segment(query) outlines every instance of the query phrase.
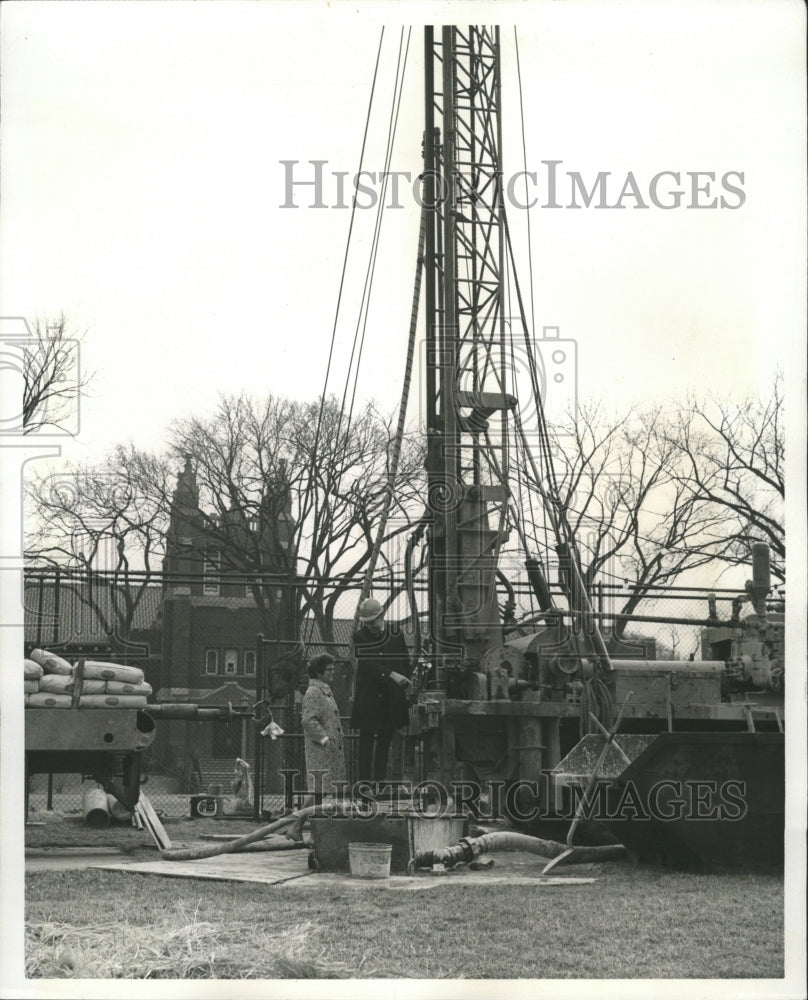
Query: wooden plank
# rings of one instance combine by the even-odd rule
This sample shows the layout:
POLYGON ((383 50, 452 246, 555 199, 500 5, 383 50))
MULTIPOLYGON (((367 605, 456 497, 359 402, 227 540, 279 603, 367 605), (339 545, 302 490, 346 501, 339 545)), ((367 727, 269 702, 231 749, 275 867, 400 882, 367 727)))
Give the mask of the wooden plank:
POLYGON ((104 864, 92 866, 98 869, 159 875, 166 877, 193 878, 224 881, 250 882, 265 884, 276 884, 310 875, 306 854, 302 852, 282 852, 278 855, 256 854, 233 854, 182 862, 174 862, 166 860, 130 863, 104 864))
POLYGON ((138 801, 135 807, 135 813, 149 832, 160 850, 172 848, 172 843, 161 822, 154 810, 147 796, 141 790, 138 801))
POLYGON ((595 883, 597 879, 589 877, 547 877, 506 874, 493 875, 482 873, 466 872, 462 873, 447 873, 412 876, 392 876, 387 879, 359 879, 336 873, 318 873, 305 880, 290 883, 290 888, 313 889, 328 887, 343 887, 351 889, 396 889, 408 891, 415 891, 443 886, 462 887, 483 891, 490 885, 531 885, 537 888, 558 888, 595 883))
POLYGON ((81 846, 69 847, 28 847, 25 851, 25 857, 77 857, 89 855, 104 855, 119 856, 123 853, 120 848, 99 846, 81 846))

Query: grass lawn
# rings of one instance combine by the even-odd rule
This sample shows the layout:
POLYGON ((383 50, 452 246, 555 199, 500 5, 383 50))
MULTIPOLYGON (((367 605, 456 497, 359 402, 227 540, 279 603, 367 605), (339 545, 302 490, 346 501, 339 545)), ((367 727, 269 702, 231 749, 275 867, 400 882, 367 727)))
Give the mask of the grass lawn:
MULTIPOLYGON (((783 974, 783 884, 780 876, 742 873, 704 875, 612 862, 564 872, 593 876, 596 883, 562 888, 502 884, 479 888, 449 885, 417 891, 361 890, 338 886, 297 888, 184 879, 97 871, 44 871, 26 876, 27 972, 31 977, 124 978, 506 978, 781 978, 783 974)), ((252 823, 209 820, 165 825, 175 841, 197 840, 201 832, 245 832, 252 823)), ((103 832, 97 847, 130 838, 123 848, 154 858, 141 834, 124 829, 103 832)), ((27 842, 58 843, 45 827, 26 830, 27 842)), ((93 832, 82 829, 82 844, 93 840, 93 832)))
MULTIPOLYGON (((41 812, 35 818, 44 825, 26 825, 25 830, 25 844, 27 848, 62 847, 115 847, 129 854, 136 853, 141 849, 152 851, 143 858, 156 856, 151 835, 145 830, 140 831, 128 824, 114 824, 105 829, 92 829, 86 826, 81 815, 69 815, 41 812)), ((253 831, 257 825, 251 818, 162 819, 164 827, 173 842, 198 842, 203 834, 219 834, 223 833, 239 835, 253 831)))

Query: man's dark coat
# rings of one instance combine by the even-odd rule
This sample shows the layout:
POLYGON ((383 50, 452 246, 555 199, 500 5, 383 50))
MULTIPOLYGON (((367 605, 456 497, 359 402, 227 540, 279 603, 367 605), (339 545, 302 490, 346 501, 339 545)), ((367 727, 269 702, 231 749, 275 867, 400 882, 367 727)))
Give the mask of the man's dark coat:
POLYGON ((392 671, 410 677, 409 652, 405 638, 400 631, 386 623, 381 633, 374 632, 366 626, 362 626, 353 636, 354 655, 357 662, 357 670, 354 700, 350 723, 352 729, 376 731, 400 729, 408 725, 407 687, 398 684, 388 676, 392 671))

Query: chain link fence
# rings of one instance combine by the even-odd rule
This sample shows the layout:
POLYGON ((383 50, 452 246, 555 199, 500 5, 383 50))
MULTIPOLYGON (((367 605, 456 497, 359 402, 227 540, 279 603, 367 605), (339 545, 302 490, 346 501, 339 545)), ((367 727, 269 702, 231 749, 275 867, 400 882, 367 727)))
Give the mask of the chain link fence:
MULTIPOLYGON (((201 814, 227 814, 236 798, 233 785, 237 758, 249 763, 254 789, 252 814, 255 819, 294 807, 305 801, 305 755, 300 712, 307 658, 326 649, 337 658, 336 696, 345 730, 347 779, 355 781, 358 736, 349 731, 352 670, 349 643, 357 592, 355 588, 345 593, 335 612, 336 641, 326 642, 306 628, 288 644, 296 650, 296 689, 279 700, 274 698, 268 668, 284 658, 251 633, 240 641, 256 650, 252 677, 239 659, 235 677, 211 678, 211 688, 236 682, 242 698, 242 714, 229 720, 158 719, 154 743, 142 755, 143 788, 157 813, 164 818, 182 818, 201 814), (284 731, 275 739, 261 734, 270 718, 284 731)), ((672 589, 643 597, 627 621, 619 618, 631 596, 630 588, 596 586, 590 597, 595 616, 606 637, 620 638, 622 647, 636 645, 636 657, 663 660, 703 659, 702 634, 707 624, 728 623, 739 606, 737 590, 672 589)), ((78 656, 80 646, 65 645, 64 622, 69 606, 68 593, 50 580, 33 584, 27 609, 35 609, 26 625, 27 645, 50 644, 78 656)), ((29 817, 40 811, 80 815, 87 780, 80 774, 31 775, 28 786, 29 817)), ((391 596, 389 619, 403 622, 412 641, 411 605, 393 578, 387 586, 376 586, 374 592, 383 602, 386 593, 391 596)), ((151 670, 156 690, 169 674, 165 648, 144 631, 149 656, 129 660, 151 670)), ((104 634, 76 634, 84 654, 126 660, 100 645, 104 634)), ((399 736, 391 748, 392 778, 404 777, 406 746, 399 736)), ((532 615, 532 600, 526 591, 519 591, 516 620, 532 615)), ((425 610, 425 594, 418 593, 421 616, 425 610)), ((781 610, 778 597, 770 603, 771 610, 781 610)))
MULTIPOLYGON (((312 803, 306 784, 305 748, 299 704, 271 705, 259 724, 247 717, 227 722, 212 720, 189 722, 182 720, 161 720, 157 723, 160 734, 154 744, 143 752, 141 766, 141 787, 160 818, 167 819, 245 815, 258 818, 278 815, 287 810, 312 803), (253 785, 252 804, 248 812, 238 801, 235 784, 238 780, 237 759, 245 760, 250 766, 250 777, 253 785), (262 737, 258 728, 271 714, 272 720, 284 731, 278 738, 262 737), (179 767, 171 747, 179 732, 184 742, 185 755, 179 767)), ((69 816, 81 816, 83 795, 88 787, 96 787, 96 779, 80 774, 32 774, 28 780, 28 818, 47 812, 69 816)), ((342 716, 345 735, 347 781, 353 783, 357 776, 358 735, 349 731, 349 717, 342 716)), ((404 738, 397 733, 390 751, 394 777, 403 775, 404 738)))
MULTIPOLYGON (((233 814, 237 806, 234 784, 237 778, 235 762, 240 758, 250 764, 255 744, 254 724, 248 717, 227 722, 216 720, 189 722, 182 720, 158 720, 156 726, 157 735, 154 743, 141 753, 141 788, 160 818, 188 818, 197 815, 233 814), (195 807, 200 797, 210 798, 215 804, 200 813, 195 807), (178 742, 182 747, 182 753, 177 752, 178 742)), ((80 774, 33 774, 28 780, 28 819, 43 811, 68 815, 81 815, 83 794, 87 788, 97 786, 94 778, 80 774)))

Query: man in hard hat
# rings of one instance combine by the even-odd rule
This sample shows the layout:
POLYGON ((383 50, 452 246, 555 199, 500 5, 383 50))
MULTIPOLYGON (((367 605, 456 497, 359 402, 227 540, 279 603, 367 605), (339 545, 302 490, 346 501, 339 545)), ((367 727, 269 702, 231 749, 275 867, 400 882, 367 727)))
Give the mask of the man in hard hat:
POLYGON ((357 780, 380 783, 385 780, 390 746, 394 732, 408 725, 409 717, 406 691, 409 684, 410 664, 409 650, 405 638, 399 629, 392 628, 385 622, 383 609, 379 601, 369 597, 359 605, 359 627, 353 636, 353 650, 357 665, 355 692, 350 724, 352 729, 359 731, 358 765, 357 780))

